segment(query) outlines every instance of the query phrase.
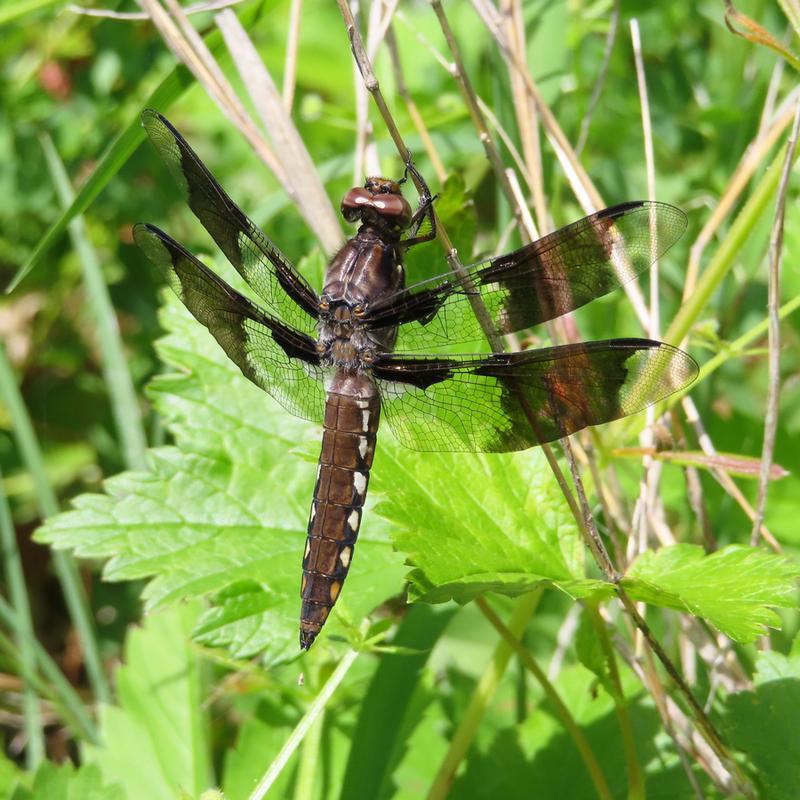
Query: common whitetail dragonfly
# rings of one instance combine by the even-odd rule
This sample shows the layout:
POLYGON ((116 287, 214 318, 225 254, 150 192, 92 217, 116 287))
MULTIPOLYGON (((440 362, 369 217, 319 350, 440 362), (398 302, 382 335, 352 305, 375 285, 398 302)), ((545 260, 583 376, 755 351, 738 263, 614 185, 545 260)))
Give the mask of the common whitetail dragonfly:
POLYGON ((422 451, 510 452, 556 440, 585 428, 633 414, 693 382, 698 367, 689 355, 665 343, 646 339, 610 339, 505 353, 462 355, 421 354, 450 343, 476 341, 484 335, 487 320, 494 335, 513 333, 562 315, 630 281, 674 244, 686 226, 684 213, 668 204, 638 201, 606 208, 513 252, 406 287, 402 253, 436 234, 431 196, 424 192, 416 212, 402 195, 399 182, 374 177, 347 192, 340 207, 345 220, 361 226, 329 263, 322 292, 318 293, 224 191, 178 131, 159 113, 147 109, 141 117, 147 134, 185 195, 190 208, 263 304, 263 308, 236 291, 167 234, 149 223, 135 225, 134 239, 196 319, 206 327, 243 374, 295 415, 323 423, 323 436, 304 557, 301 591, 300 647, 307 650, 318 635, 338 597, 353 557, 382 414, 403 446, 422 451), (472 308, 477 299, 485 309, 483 329, 472 308))

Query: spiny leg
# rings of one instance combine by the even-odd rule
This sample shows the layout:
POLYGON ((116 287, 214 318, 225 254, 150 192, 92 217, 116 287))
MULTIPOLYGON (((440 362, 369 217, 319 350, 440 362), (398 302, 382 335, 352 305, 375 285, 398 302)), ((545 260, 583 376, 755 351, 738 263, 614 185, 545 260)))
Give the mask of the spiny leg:
POLYGON ((408 237, 402 243, 404 249, 429 241, 436 237, 436 221, 432 203, 437 199, 438 195, 432 195, 426 181, 414 165, 409 153, 409 159, 406 163, 403 178, 398 182, 402 184, 407 181, 409 173, 415 178, 419 185, 419 205, 410 222, 408 237), (421 235, 417 235, 426 218, 430 224, 430 230, 421 235))

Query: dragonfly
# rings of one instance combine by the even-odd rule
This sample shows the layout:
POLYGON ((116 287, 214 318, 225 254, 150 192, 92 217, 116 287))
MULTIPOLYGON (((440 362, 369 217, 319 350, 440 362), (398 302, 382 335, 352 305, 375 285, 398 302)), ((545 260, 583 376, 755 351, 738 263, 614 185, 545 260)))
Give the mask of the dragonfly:
POLYGON ((570 312, 634 279, 673 245, 686 229, 686 216, 676 207, 655 201, 633 201, 603 209, 512 252, 406 286, 403 254, 436 236, 432 196, 411 162, 407 167, 423 186, 416 209, 404 198, 400 181, 371 177, 346 193, 340 205, 343 218, 359 228, 330 261, 319 293, 232 200, 174 126, 154 109, 142 114, 143 127, 195 215, 260 302, 246 298, 156 225, 141 222, 134 227, 135 242, 192 314, 207 329, 242 373, 291 413, 322 424, 322 444, 307 531, 301 581, 300 648, 306 651, 318 636, 339 596, 354 556, 381 419, 385 420, 401 444, 413 450, 506 453, 554 441, 586 428, 633 414, 688 386, 697 377, 697 364, 688 354, 668 344, 646 338, 615 338, 516 351, 452 355, 441 347, 519 332, 570 312))

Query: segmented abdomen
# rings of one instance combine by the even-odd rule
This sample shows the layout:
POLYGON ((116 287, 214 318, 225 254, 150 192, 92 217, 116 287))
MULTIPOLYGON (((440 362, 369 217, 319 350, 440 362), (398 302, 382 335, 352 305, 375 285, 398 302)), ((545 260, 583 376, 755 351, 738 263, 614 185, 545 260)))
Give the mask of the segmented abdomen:
POLYGON ((310 514, 301 588, 302 603, 300 629, 300 648, 308 649, 320 631, 338 597, 352 560, 374 454, 380 407, 377 391, 369 379, 363 376, 338 373, 333 379, 327 396, 322 444, 316 485, 310 514))

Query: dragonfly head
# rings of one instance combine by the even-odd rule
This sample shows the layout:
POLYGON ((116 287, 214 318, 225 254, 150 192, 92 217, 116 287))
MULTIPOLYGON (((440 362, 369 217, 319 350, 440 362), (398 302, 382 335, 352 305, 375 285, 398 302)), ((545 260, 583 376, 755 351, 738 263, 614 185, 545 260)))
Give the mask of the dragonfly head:
POLYGON ((356 187, 348 191, 341 202, 341 213, 348 222, 361 221, 366 224, 388 229, 394 232, 399 232, 407 228, 410 223, 413 212, 408 202, 402 195, 400 185, 395 181, 378 177, 368 177, 363 187, 356 187))

